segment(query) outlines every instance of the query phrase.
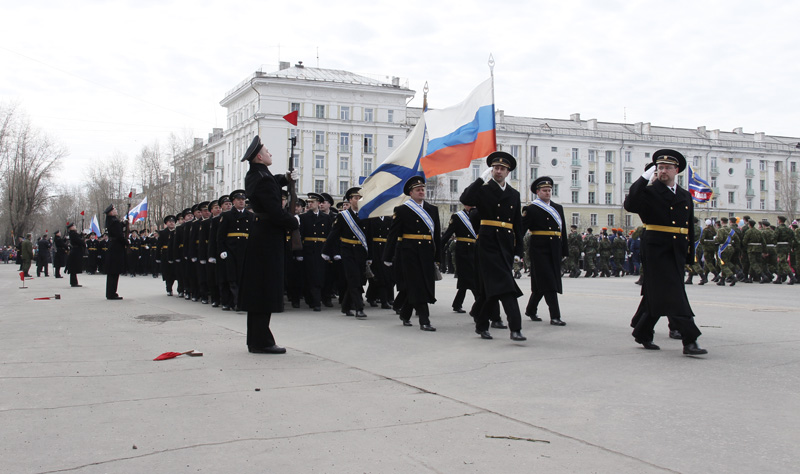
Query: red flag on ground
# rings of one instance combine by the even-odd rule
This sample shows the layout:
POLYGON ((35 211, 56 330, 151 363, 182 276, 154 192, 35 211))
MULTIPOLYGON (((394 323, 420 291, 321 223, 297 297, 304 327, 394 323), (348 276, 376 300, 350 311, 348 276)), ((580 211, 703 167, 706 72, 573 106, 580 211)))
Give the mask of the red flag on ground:
POLYGON ((157 361, 171 359, 177 357, 181 355, 185 355, 187 354, 192 357, 202 356, 204 354, 199 352, 195 352, 194 350, 184 352, 180 353, 176 352, 166 352, 160 355, 152 360, 157 361))
POLYGON ((290 123, 295 126, 297 126, 298 122, 299 111, 294 111, 282 117, 290 123))

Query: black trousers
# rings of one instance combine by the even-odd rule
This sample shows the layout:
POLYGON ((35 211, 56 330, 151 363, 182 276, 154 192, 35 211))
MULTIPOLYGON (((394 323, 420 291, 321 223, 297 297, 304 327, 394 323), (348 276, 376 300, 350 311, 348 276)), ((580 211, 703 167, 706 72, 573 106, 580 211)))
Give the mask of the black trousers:
POLYGON ((70 285, 72 286, 76 286, 78 285, 78 281, 77 274, 75 273, 70 273, 70 285))
POLYGON ((217 267, 216 263, 210 263, 210 262, 205 265, 206 269, 206 282, 208 294, 212 303, 216 303, 219 304, 220 300, 220 294, 219 287, 217 284, 217 267))
POLYGON ((550 318, 551 320, 556 319, 561 319, 557 293, 556 291, 551 291, 545 292, 538 291, 532 293, 527 306, 525 314, 529 316, 533 315, 537 315, 538 306, 542 298, 544 298, 549 308, 550 318))
POLYGON ((402 305, 400 316, 402 319, 408 321, 411 317, 414 311, 416 311, 419 318, 420 325, 430 325, 430 316, 428 303, 411 303, 407 302, 402 305))
MULTIPOLYGON (((452 308, 457 309, 462 308, 465 298, 467 290, 466 288, 458 289, 455 297, 452 303, 452 308)), ((475 290, 471 289, 469 290, 473 293, 473 297, 477 302, 477 296, 475 290)))
MULTIPOLYGON (((471 309, 468 314, 474 318, 477 318, 480 314, 487 302, 485 298, 480 294, 474 292, 476 295, 475 300, 471 309)), ((502 318, 500 316, 499 305, 500 307, 499 301, 495 300, 491 305, 488 305, 488 317, 491 322, 502 322, 502 318)))
POLYGON ((117 292, 118 288, 119 274, 117 273, 107 273, 106 292, 106 298, 112 298, 118 296, 117 292))
POLYGON ((490 315, 492 308, 498 304, 498 302, 502 304, 507 318, 509 329, 512 332, 521 331, 521 316, 518 303, 517 298, 513 293, 507 293, 505 294, 492 296, 487 298, 476 318, 476 331, 488 331, 490 324, 490 315))
POLYGON ((260 313, 248 311, 247 316, 247 343, 248 347, 261 348, 275 346, 275 340, 270 328, 271 313, 260 313))

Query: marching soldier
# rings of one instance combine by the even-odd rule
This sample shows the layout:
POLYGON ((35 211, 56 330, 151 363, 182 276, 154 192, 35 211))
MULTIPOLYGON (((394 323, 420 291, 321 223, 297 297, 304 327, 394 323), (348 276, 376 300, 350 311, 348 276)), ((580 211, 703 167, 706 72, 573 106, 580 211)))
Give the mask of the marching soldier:
MULTIPOLYGON (((305 280, 306 303, 315 311, 321 311, 321 305, 324 301, 326 307, 332 306, 329 295, 325 300, 324 290, 327 273, 331 267, 322 256, 325 242, 333 222, 333 217, 329 214, 322 211, 321 206, 328 201, 320 194, 311 192, 306 197, 307 211, 299 216, 299 228, 303 243, 302 255, 297 258, 303 262, 303 272, 305 280)), ((338 255, 333 255, 332 258, 338 260, 338 255)))
POLYGON ((370 266, 373 276, 370 281, 367 293, 367 301, 380 301, 380 305, 381 309, 391 309, 394 302, 394 281, 391 268, 386 267, 383 263, 382 258, 387 241, 392 222, 391 218, 384 216, 380 216, 369 219, 367 225, 367 233, 370 245, 372 249, 372 262, 370 266))
POLYGON ((726 280, 730 280, 730 286, 734 286, 736 282, 735 272, 731 269, 734 267, 733 262, 735 244, 738 238, 735 233, 728 225, 728 218, 721 217, 722 226, 717 233, 714 244, 718 247, 717 256, 720 268, 720 276, 717 286, 725 286, 726 280))
POLYGON ((410 197, 403 205, 395 207, 392 225, 382 259, 387 266, 397 265, 396 274, 399 287, 405 290, 405 300, 399 314, 404 326, 411 326, 410 318, 415 310, 419 318, 420 329, 424 331, 436 331, 430 321, 429 304, 435 303, 435 273, 441 250, 441 232, 437 207, 425 201, 425 178, 421 176, 413 176, 404 183, 404 194, 410 197))
POLYGON ((358 200, 362 197, 359 193, 361 187, 352 187, 345 194, 348 206, 339 213, 332 224, 332 229, 328 235, 322 251, 322 257, 326 260, 329 255, 336 255, 340 257, 342 264, 346 288, 342 301, 342 310, 349 316, 354 314, 350 311, 355 309, 355 318, 362 319, 367 317, 364 311, 364 305, 361 295, 363 291, 363 286, 366 282, 365 273, 369 252, 369 247, 366 236, 364 223, 358 218, 358 200))
POLYGON ((246 195, 243 189, 233 191, 230 195, 234 207, 220 216, 219 228, 217 234, 217 242, 220 258, 224 263, 220 271, 223 275, 229 291, 225 291, 225 285, 223 285, 223 293, 221 297, 221 308, 226 311, 232 308, 238 308, 240 281, 245 258, 245 252, 251 224, 253 219, 253 213, 245 211, 246 195))
POLYGON ((709 219, 707 219, 700 239, 700 245, 702 248, 702 253, 704 260, 704 276, 699 283, 699 285, 703 285, 708 282, 708 275, 711 274, 715 275, 715 280, 718 273, 716 262, 716 251, 717 249, 715 243, 717 232, 714 228, 713 222, 709 219))
POLYGON ((707 283, 702 267, 701 263, 703 256, 702 246, 700 245, 702 240, 702 230, 699 224, 699 220, 696 216, 694 219, 694 228, 695 242, 693 243, 694 251, 694 256, 693 261, 690 262, 689 270, 687 279, 684 283, 689 285, 693 284, 693 275, 699 275, 701 279, 700 285, 707 283))
POLYGON ((90 275, 93 275, 97 271, 98 265, 98 255, 100 251, 100 246, 95 232, 93 230, 89 235, 89 241, 85 242, 86 252, 87 258, 85 271, 90 275))
POLYGON ((777 240, 768 220, 763 220, 761 225, 767 250, 767 254, 764 258, 763 270, 766 274, 767 282, 771 282, 774 276, 777 272, 777 254, 776 250, 777 240))
POLYGON ((457 292, 452 304, 453 311, 457 313, 467 313, 463 308, 463 304, 467 289, 471 291, 475 300, 477 300, 475 270, 475 251, 477 239, 477 232, 472 225, 469 214, 475 207, 464 205, 464 209, 453 214, 450 219, 449 224, 441 239, 446 246, 451 237, 455 235, 455 253, 454 258, 457 271, 456 275, 457 281, 457 292))
POLYGON ((614 277, 621 277, 626 274, 625 267, 625 257, 627 249, 627 242, 625 238, 623 229, 614 229, 615 237, 612 243, 612 250, 615 268, 614 273, 614 277))
POLYGON ((567 239, 569 254, 568 260, 569 274, 569 278, 578 278, 581 272, 580 267, 580 256, 583 249, 583 240, 577 230, 577 225, 570 225, 570 232, 567 239))
POLYGON ((488 169, 474 182, 465 189, 460 199, 463 204, 477 206, 480 217, 480 228, 478 232, 478 271, 481 275, 482 286, 481 293, 486 301, 476 318, 476 332, 483 339, 492 339, 488 330, 491 309, 499 302, 503 305, 508 321, 511 339, 515 341, 523 341, 527 339, 521 334, 521 316, 517 299, 523 295, 513 276, 513 264, 522 260, 523 250, 523 234, 520 198, 519 192, 506 182, 507 175, 516 168, 516 158, 505 152, 497 151, 490 154, 487 158, 488 169))
POLYGON ((199 298, 202 304, 209 304, 209 296, 208 273, 207 267, 208 263, 208 256, 209 234, 211 221, 210 202, 206 201, 200 204, 201 217, 196 225, 197 230, 196 241, 196 255, 197 259, 196 266, 199 298))
POLYGON ((598 245, 600 255, 598 261, 598 265, 601 277, 611 277, 610 266, 610 261, 612 250, 612 245, 608 237, 606 228, 603 228, 598 245))
POLYGON ((219 221, 222 211, 222 207, 221 200, 225 199, 230 203, 229 197, 225 196, 210 202, 211 217, 208 222, 207 237, 208 242, 207 247, 207 253, 206 276, 209 295, 212 307, 219 307, 220 303, 220 288, 218 283, 217 270, 218 247, 217 242, 217 237, 219 221))
POLYGON ((596 256, 598 252, 598 242, 597 237, 592 234, 593 230, 591 227, 586 229, 586 234, 583 240, 584 262, 584 269, 586 272, 585 277, 596 277, 598 273, 596 256))
POLYGON ((176 216, 169 215, 164 218, 165 229, 159 235, 156 246, 159 253, 157 263, 160 264, 162 279, 165 283, 166 287, 166 292, 168 296, 173 296, 173 287, 175 279, 175 270, 176 264, 173 259, 176 230, 176 216))
POLYGON ((777 266, 778 277, 774 283, 780 284, 788 279, 790 286, 796 282, 789 266, 789 254, 794 245, 795 236, 793 232, 786 226, 786 216, 778 216, 778 225, 774 234, 776 242, 777 266))
POLYGON ((176 225, 173 243, 171 249, 171 256, 174 263, 174 275, 177 282, 177 296, 184 299, 185 291, 185 280, 183 256, 185 230, 189 228, 184 224, 186 212, 181 211, 176 214, 176 225))
POLYGON ((747 251, 750 273, 748 277, 744 282, 751 283, 758 281, 765 284, 762 266, 763 257, 766 253, 766 247, 763 235, 760 231, 755 228, 756 224, 751 218, 748 222, 749 229, 744 233, 743 247, 747 251))
POLYGON ((134 230, 130 232, 128 240, 127 257, 127 272, 131 277, 135 277, 138 270, 139 256, 139 245, 138 230, 134 230))

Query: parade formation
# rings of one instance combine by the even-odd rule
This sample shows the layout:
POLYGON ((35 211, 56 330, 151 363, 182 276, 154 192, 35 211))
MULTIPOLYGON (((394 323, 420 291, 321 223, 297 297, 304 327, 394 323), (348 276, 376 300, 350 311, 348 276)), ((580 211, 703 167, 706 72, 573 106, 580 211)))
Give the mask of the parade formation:
POLYGON ((439 209, 426 200, 425 176, 411 176, 402 187, 407 199, 388 216, 359 218, 360 187, 349 188, 338 205, 329 194, 312 192, 292 204, 287 187, 299 177, 296 170, 273 176, 271 155, 256 135, 242 160, 250 164, 244 188, 166 216, 158 229, 129 230, 129 219, 120 219, 113 203, 106 208, 106 233, 81 235, 73 222, 67 224, 67 235, 41 236, 34 248, 31 234, 18 242, 15 255, 25 276, 34 260, 38 276, 47 276, 50 263, 58 279, 64 266, 72 287, 79 287, 78 274, 106 274, 106 299, 119 301, 119 276, 162 278, 165 294, 228 311, 247 311, 248 347, 251 353, 284 354, 268 327, 272 314, 304 305, 316 312, 339 303, 341 314, 364 320, 373 309, 394 310, 403 326, 412 326, 414 314, 422 331, 435 332, 429 306, 437 302, 435 287, 442 273, 456 273, 457 293, 450 305, 455 313, 468 313, 475 321, 475 332, 483 339, 493 339, 489 329, 509 329, 511 341, 527 341, 521 332, 521 313, 518 300, 524 294, 515 281, 524 273, 530 274, 530 294, 524 314, 534 321, 540 321, 539 304, 544 298, 552 326, 566 326, 558 305, 558 294, 563 293, 562 277, 579 278, 638 276, 642 299, 631 323, 634 340, 648 350, 660 349, 653 342, 654 327, 660 316, 668 316, 671 338, 683 340, 685 354, 694 356, 708 353, 697 345, 699 334, 683 285, 716 283, 719 287, 747 283, 796 284, 800 233, 799 224, 779 215, 777 225, 745 217, 696 218, 692 198, 674 179, 686 167, 685 157, 675 150, 658 150, 625 200, 625 209, 640 216, 644 225, 628 232, 618 229, 567 228, 563 207, 552 200, 553 179, 543 175, 530 183, 535 200, 523 207, 518 193, 505 179, 516 166, 515 157, 499 150, 487 156, 485 172, 461 193, 462 209, 452 215, 444 231, 439 222, 439 209), (471 307, 464 309, 468 289, 474 297, 471 307))

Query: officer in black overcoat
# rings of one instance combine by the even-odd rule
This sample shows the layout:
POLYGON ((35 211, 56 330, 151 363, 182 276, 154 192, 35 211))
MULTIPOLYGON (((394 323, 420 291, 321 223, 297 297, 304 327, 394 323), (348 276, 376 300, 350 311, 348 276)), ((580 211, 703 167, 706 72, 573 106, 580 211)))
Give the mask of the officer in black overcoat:
POLYGON ((382 258, 387 266, 398 266, 395 270, 399 287, 405 291, 405 299, 400 311, 400 318, 405 326, 411 326, 410 318, 415 310, 419 318, 420 329, 426 331, 436 331, 435 327, 431 326, 429 309, 428 305, 435 303, 435 272, 439 259, 441 243, 441 232, 439 216, 437 207, 425 201, 425 178, 421 176, 413 176, 404 183, 404 193, 410 197, 403 205, 395 207, 392 224, 382 258))
POLYGON ((112 203, 105 209, 104 213, 106 216, 106 226, 109 238, 109 245, 106 257, 105 268, 107 278, 106 287, 106 298, 110 300, 122 300, 123 298, 117 294, 118 286, 119 276, 125 269, 125 264, 127 240, 124 229, 123 222, 118 219, 118 211, 112 203))
MULTIPOLYGON (((218 256, 217 243, 217 236, 219 220, 222 210, 219 200, 214 200, 209 203, 209 208, 211 215, 207 222, 207 228, 204 233, 207 243, 205 253, 207 260, 206 267, 206 279, 208 291, 208 297, 211 303, 212 307, 219 307, 220 301, 220 294, 217 276, 217 260, 218 256)), ((225 196, 229 201, 231 200, 225 196)))
POLYGON ((464 209, 453 214, 450 219, 449 224, 442 237, 442 255, 452 236, 456 237, 455 255, 457 286, 457 292, 452 303, 453 310, 457 313, 463 313, 467 312, 462 308, 467 289, 471 291, 476 299, 475 290, 476 285, 475 270, 475 253, 477 238, 477 232, 471 223, 469 214, 473 207, 464 205, 464 209))
POLYGON ((257 134, 251 143, 242 160, 250 161, 250 167, 245 177, 245 191, 253 209, 254 215, 247 243, 240 292, 240 304, 247 312, 247 344, 250 352, 276 354, 285 353, 286 349, 276 345, 274 337, 269 326, 272 312, 282 312, 284 300, 284 253, 285 233, 287 229, 297 229, 298 223, 295 217, 282 208, 280 188, 288 183, 288 179, 296 180, 298 171, 293 171, 291 176, 273 176, 268 167, 272 164, 272 156, 262 144, 257 134))
POLYGON ((70 287, 82 287, 78 282, 77 274, 83 273, 83 257, 86 251, 86 243, 82 235, 77 231, 74 222, 67 225, 69 234, 68 237, 71 248, 67 259, 66 266, 70 276, 70 287))
POLYGON ((633 183, 624 202, 624 208, 629 212, 638 213, 645 227, 641 240, 642 261, 645 269, 641 292, 642 298, 632 324, 635 341, 647 349, 658 350, 658 346, 653 343, 654 327, 660 316, 666 315, 677 325, 682 337, 685 355, 699 355, 708 353, 697 345, 697 339, 701 334, 693 319, 694 315, 685 291, 683 277, 686 263, 693 260, 694 224, 694 213, 692 197, 689 192, 677 185, 675 177, 687 167, 685 157, 675 150, 663 149, 655 152, 641 177, 633 183))
POLYGON ((173 243, 170 249, 172 260, 174 264, 174 275, 177 282, 177 296, 182 299, 185 294, 185 279, 183 263, 183 258, 184 234, 187 228, 184 223, 186 212, 185 210, 176 213, 176 225, 173 243))
POLYGON ((369 285, 366 295, 366 299, 372 306, 376 306, 379 301, 381 309, 392 309, 392 304, 394 301, 394 280, 391 269, 385 266, 381 258, 383 254, 387 241, 392 221, 391 216, 378 216, 367 220, 367 235, 371 251, 372 261, 370 266, 373 276, 369 281, 369 285))
POLYGON ((199 208, 201 215, 194 226, 196 230, 194 245, 194 257, 196 257, 194 264, 197 277, 198 289, 198 298, 202 304, 209 304, 209 291, 207 267, 208 263, 208 256, 209 230, 211 214, 209 201, 200 202, 199 208))
POLYGON ((529 253, 531 264, 531 295, 525 313, 534 320, 540 320, 537 316, 537 307, 543 296, 549 308, 551 325, 562 326, 567 325, 561 318, 557 294, 562 293, 561 270, 562 257, 569 256, 566 224, 563 206, 550 200, 554 181, 548 176, 542 176, 533 181, 530 190, 538 196, 523 211, 523 228, 530 234, 529 243, 529 253))
POLYGON ((173 248, 175 244, 176 226, 177 217, 173 215, 169 215, 164 218, 165 227, 160 233, 156 245, 158 252, 157 263, 160 265, 162 278, 166 286, 166 292, 169 297, 173 295, 173 287, 175 279, 175 269, 176 265, 173 259, 173 248))
POLYGON ((251 225, 253 218, 253 214, 245 210, 246 204, 246 197, 245 190, 239 189, 232 192, 230 196, 234 207, 220 216, 219 228, 217 232, 217 242, 219 253, 219 257, 223 263, 220 273, 225 282, 221 296, 221 308, 226 311, 238 306, 241 279, 245 258, 245 253, 251 225))
POLYGON ((364 303, 362 299, 363 287, 366 282, 365 273, 368 259, 369 247, 366 234, 365 224, 358 216, 358 200, 362 197, 359 193, 360 187, 349 188, 344 197, 350 205, 348 209, 342 211, 335 217, 331 232, 328 235, 322 251, 324 256, 339 256, 342 264, 345 287, 342 302, 342 310, 348 316, 354 316, 359 319, 363 319, 367 317, 364 311, 364 303))
POLYGON ((506 152, 496 151, 487 156, 487 163, 490 167, 474 182, 464 190, 460 199, 463 204, 477 207, 480 218, 480 226, 477 245, 478 267, 477 271, 481 273, 482 292, 486 300, 476 318, 476 331, 484 340, 493 338, 488 332, 491 309, 499 300, 505 310, 509 325, 511 339, 517 341, 527 340, 521 333, 521 317, 517 300, 522 294, 513 276, 513 265, 515 261, 521 261, 523 253, 523 232, 521 215, 520 194, 506 180, 507 176, 516 166, 516 159, 506 152))
MULTIPOLYGON (((322 258, 324 244, 333 224, 333 217, 321 211, 319 207, 325 200, 321 194, 311 192, 306 195, 307 211, 299 216, 299 229, 303 245, 302 252, 298 259, 303 263, 304 288, 307 304, 315 311, 320 311, 323 298, 323 290, 330 265, 322 258)), ((329 255, 329 260, 337 255, 329 255)), ((326 301, 330 302, 330 296, 326 301)))
POLYGON ((66 266, 67 249, 68 251, 67 239, 61 236, 60 230, 55 230, 53 242, 55 249, 54 260, 53 264, 54 268, 55 278, 63 278, 61 274, 61 267, 66 266))

